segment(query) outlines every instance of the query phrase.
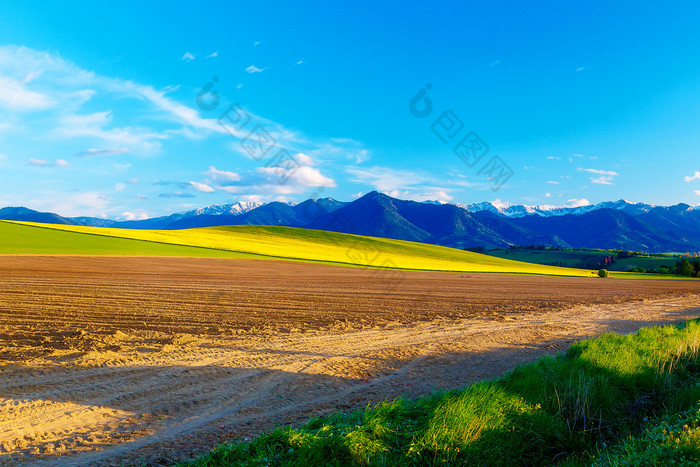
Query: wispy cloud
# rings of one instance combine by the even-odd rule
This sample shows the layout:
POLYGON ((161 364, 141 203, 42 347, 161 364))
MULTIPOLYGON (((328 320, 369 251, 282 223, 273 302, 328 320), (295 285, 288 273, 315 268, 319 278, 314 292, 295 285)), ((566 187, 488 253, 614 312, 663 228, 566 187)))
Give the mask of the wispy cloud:
POLYGON ((262 72, 266 69, 264 68, 260 68, 253 65, 250 65, 244 70, 250 74, 252 74, 258 72, 262 72))
POLYGON ((57 166, 62 167, 68 167, 73 165, 63 159, 56 159, 55 162, 50 162, 46 160, 38 159, 34 158, 30 158, 27 160, 27 164, 38 167, 53 167, 57 166))
POLYGON ((572 157, 579 158, 587 159, 592 160, 596 160, 599 158, 596 156, 589 156, 581 154, 571 154, 572 157))
POLYGON ((684 181, 687 182, 691 182, 695 180, 700 180, 700 171, 695 171, 695 172, 692 176, 688 176, 684 177, 684 181))
POLYGON ((498 66, 501 63, 500 60, 496 59, 497 60, 493 60, 487 64, 481 65, 477 68, 482 69, 498 66))
POLYGON ((597 184, 612 185, 612 181, 614 177, 620 175, 616 172, 596 169, 584 168, 577 168, 578 172, 579 171, 595 174, 600 176, 598 177, 590 177, 591 182, 597 184))
POLYGON ((190 186, 197 191, 205 193, 212 193, 216 191, 215 189, 208 185, 207 184, 198 182, 190 181, 190 186))
POLYGON ((572 208, 586 206, 592 205, 590 201, 584 198, 580 199, 569 199, 564 205, 564 207, 568 207, 572 208))
POLYGON ((100 193, 94 192, 70 193, 70 194, 53 191, 41 193, 39 197, 24 201, 23 204, 30 208, 44 211, 60 213, 61 215, 73 217, 78 216, 107 217, 106 212, 113 201, 110 197, 100 193))
POLYGON ((240 181, 241 178, 239 174, 230 171, 218 170, 215 166, 210 166, 208 171, 204 173, 207 176, 216 182, 233 182, 240 181))
POLYGON ((82 157, 106 157, 123 154, 129 153, 132 151, 127 148, 113 148, 101 149, 91 148, 84 151, 79 152, 75 155, 82 157))
POLYGON ((375 166, 368 168, 350 167, 345 170, 353 176, 352 181, 356 183, 361 183, 369 185, 382 192, 391 192, 397 190, 403 190, 410 187, 427 182, 429 180, 424 176, 410 171, 400 170, 384 167, 375 166))
POLYGON ((167 139, 166 135, 157 132, 148 128, 111 127, 113 116, 111 112, 97 112, 89 114, 68 114, 58 118, 59 125, 52 133, 53 137, 66 139, 87 138, 107 143, 132 146, 143 152, 151 152, 159 150, 161 145, 160 140, 167 139))
POLYGON ((148 219, 149 217, 148 212, 144 210, 136 210, 132 211, 127 211, 122 213, 118 218, 118 220, 131 221, 148 219))
POLYGON ((548 184, 559 185, 560 183, 561 182, 555 181, 547 181, 548 184))
MULTIPOLYGON (((275 150, 286 149, 300 160, 299 167, 294 170, 282 167, 257 167, 240 173, 221 170, 219 174, 206 174, 207 180, 198 180, 195 174, 184 175, 170 187, 175 193, 164 193, 165 197, 199 193, 191 181, 206 192, 205 185, 215 190, 239 190, 243 196, 285 195, 304 192, 307 188, 317 186, 335 186, 336 182, 327 167, 336 168, 349 162, 361 165, 371 158, 371 153, 360 143, 349 139, 311 138, 244 108, 250 117, 250 123, 241 129, 224 128, 217 118, 209 118, 192 103, 187 105, 177 100, 177 84, 158 89, 147 84, 105 76, 82 68, 63 58, 58 53, 13 46, 0 46, 0 130, 4 139, 8 128, 13 138, 26 138, 40 133, 43 145, 69 146, 72 153, 88 160, 81 161, 81 168, 110 176, 104 162, 96 159, 132 155, 134 160, 130 164, 113 165, 115 178, 105 181, 104 186, 110 188, 124 181, 126 171, 141 166, 142 157, 162 154, 182 141, 204 140, 218 151, 234 149, 240 152, 240 141, 247 136, 252 128, 261 125, 275 140, 275 150)), ((70 159, 55 160, 40 156, 46 152, 42 149, 29 152, 39 155, 33 165, 40 167, 56 166, 67 167, 70 159)), ((222 93, 217 117, 231 104, 222 93)), ((249 72, 257 73, 266 69, 251 65, 249 72)), ((181 58, 186 61, 196 55, 188 52, 181 58)), ((114 207, 114 214, 118 215, 126 209, 114 207)))
POLYGON ((28 112, 47 109, 56 105, 55 101, 47 95, 28 89, 27 83, 15 81, 5 77, 0 76, 0 107, 13 111, 20 112, 28 112))
POLYGON ((160 198, 195 198, 195 195, 191 194, 192 193, 180 192, 172 192, 170 193, 162 193, 157 196, 160 198))
POLYGON ((205 57, 207 59, 214 58, 218 57, 218 51, 216 51, 210 54, 205 57))
POLYGON ((191 53, 189 52, 185 52, 183 56, 179 59, 181 60, 189 62, 190 61, 195 60, 195 56, 191 53))

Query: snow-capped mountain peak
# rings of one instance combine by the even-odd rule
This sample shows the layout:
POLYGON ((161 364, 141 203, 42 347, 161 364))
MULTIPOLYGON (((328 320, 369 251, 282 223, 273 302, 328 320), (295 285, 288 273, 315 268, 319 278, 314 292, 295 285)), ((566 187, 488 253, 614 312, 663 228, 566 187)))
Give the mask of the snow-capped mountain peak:
POLYGON ((263 203, 252 201, 239 201, 231 204, 225 204, 221 205, 217 204, 205 207, 195 209, 185 212, 179 214, 180 218, 204 215, 240 215, 262 206, 263 206, 263 203))
MULTIPOLYGON (((614 209, 624 211, 631 214, 636 215, 648 212, 655 206, 647 204, 632 202, 625 200, 617 200, 619 201, 604 202, 596 204, 566 205, 524 205, 512 204, 500 201, 485 202, 468 204, 455 203, 451 203, 472 213, 487 211, 504 217, 517 218, 532 215, 538 215, 544 217, 564 216, 568 214, 579 215, 602 209, 614 209)), ((588 201, 582 200, 585 204, 588 201)))

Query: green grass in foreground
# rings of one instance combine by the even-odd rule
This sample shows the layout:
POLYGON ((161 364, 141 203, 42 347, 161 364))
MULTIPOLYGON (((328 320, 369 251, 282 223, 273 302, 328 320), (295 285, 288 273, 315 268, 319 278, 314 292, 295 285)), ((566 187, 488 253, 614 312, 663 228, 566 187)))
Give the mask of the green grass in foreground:
POLYGON ((432 395, 415 400, 399 400, 381 403, 356 412, 336 414, 312 420, 300 428, 277 428, 248 443, 233 443, 220 446, 207 455, 186 465, 196 466, 261 465, 537 465, 554 464, 577 465, 608 464, 633 465, 690 461, 697 464, 700 435, 696 401, 700 399, 700 323, 691 321, 679 326, 644 328, 635 335, 608 334, 575 344, 564 354, 521 366, 499 379, 478 383, 461 390, 432 395))
POLYGON ((247 257, 270 258, 395 269, 467 272, 477 272, 595 277, 595 271, 556 267, 513 261, 456 249, 420 243, 298 228, 270 226, 234 226, 201 228, 178 230, 134 230, 0 221, 0 254, 115 254, 224 257, 247 257))

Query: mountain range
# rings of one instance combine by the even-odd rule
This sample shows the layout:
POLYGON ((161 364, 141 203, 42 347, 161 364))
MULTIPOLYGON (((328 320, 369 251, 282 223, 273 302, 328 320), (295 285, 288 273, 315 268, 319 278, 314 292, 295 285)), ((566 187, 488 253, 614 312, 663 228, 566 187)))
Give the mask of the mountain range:
POLYGON ((63 217, 57 214, 36 211, 21 207, 0 208, 0 219, 49 223, 137 229, 176 229, 228 225, 273 225, 290 226, 407 240, 459 248, 485 247, 492 248, 516 245, 544 244, 568 248, 597 248, 657 252, 683 252, 700 250, 700 209, 686 204, 658 206, 622 200, 591 205, 572 207, 514 205, 487 202, 467 205, 454 203, 405 201, 377 192, 372 192, 352 202, 341 202, 331 198, 310 199, 298 204, 279 202, 262 203, 248 202, 211 206, 151 219, 124 221, 87 217, 63 217))

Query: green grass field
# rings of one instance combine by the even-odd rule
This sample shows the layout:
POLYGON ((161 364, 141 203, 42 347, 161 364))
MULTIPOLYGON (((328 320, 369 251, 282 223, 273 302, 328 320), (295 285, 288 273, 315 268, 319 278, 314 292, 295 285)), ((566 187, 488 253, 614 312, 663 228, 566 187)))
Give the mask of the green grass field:
MULTIPOLYGON (((517 249, 501 249, 499 250, 491 250, 486 254, 499 258, 544 265, 562 265, 568 268, 580 268, 585 264, 613 255, 608 252, 586 251, 569 251, 517 249)), ((618 259, 607 268, 610 272, 610 277, 630 279, 689 279, 671 274, 663 274, 647 272, 628 272, 635 267, 641 267, 647 270, 657 270, 663 265, 674 267, 680 257, 653 257, 640 256, 618 259)))
POLYGON ((610 334, 574 344, 566 353, 521 366, 499 379, 474 384, 464 389, 410 400, 386 402, 350 413, 338 413, 312 420, 298 428, 277 428, 249 442, 225 444, 188 465, 200 467, 272 465, 398 465, 697 465, 700 458, 700 405, 700 323, 691 321, 679 326, 643 328, 635 335, 610 334))
POLYGON ((276 258, 357 266, 420 270, 555 275, 591 277, 595 275, 593 271, 549 266, 513 261, 451 248, 412 242, 287 227, 263 226, 236 226, 173 230, 134 230, 0 221, 0 254, 56 254, 186 256, 232 258, 276 258))
POLYGON ((487 254, 505 259, 549 265, 555 264, 567 267, 579 267, 579 264, 602 259, 610 253, 590 251, 566 251, 544 250, 514 249, 501 249, 499 250, 490 250, 487 254))
POLYGON ((641 257, 634 257, 617 259, 610 269, 620 271, 627 271, 635 267, 640 267, 646 270, 657 270, 662 266, 667 266, 673 269, 675 268, 676 264, 681 258, 679 257, 641 257))

